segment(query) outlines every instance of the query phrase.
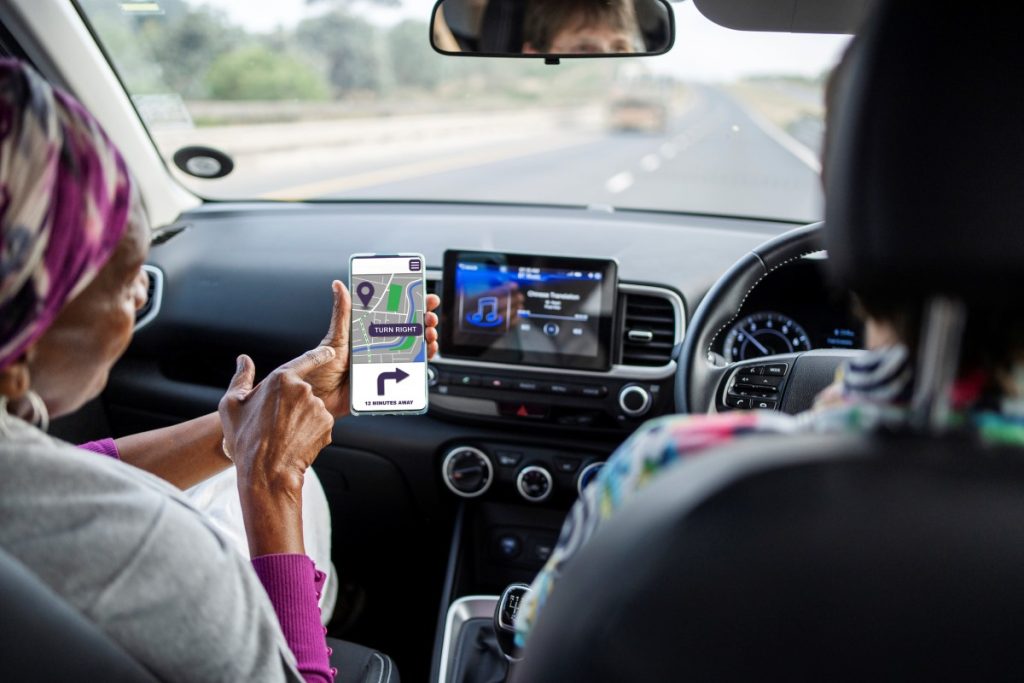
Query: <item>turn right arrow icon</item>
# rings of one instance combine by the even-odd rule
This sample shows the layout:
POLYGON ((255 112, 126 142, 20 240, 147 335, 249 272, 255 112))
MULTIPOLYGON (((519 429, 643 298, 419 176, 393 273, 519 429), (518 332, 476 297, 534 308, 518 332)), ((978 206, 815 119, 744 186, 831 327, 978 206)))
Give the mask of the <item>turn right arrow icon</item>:
POLYGON ((385 372, 378 375, 377 382, 377 392, 379 396, 383 396, 385 393, 385 382, 388 380, 393 380, 397 383, 402 381, 410 375, 399 368, 397 368, 392 372, 385 372))

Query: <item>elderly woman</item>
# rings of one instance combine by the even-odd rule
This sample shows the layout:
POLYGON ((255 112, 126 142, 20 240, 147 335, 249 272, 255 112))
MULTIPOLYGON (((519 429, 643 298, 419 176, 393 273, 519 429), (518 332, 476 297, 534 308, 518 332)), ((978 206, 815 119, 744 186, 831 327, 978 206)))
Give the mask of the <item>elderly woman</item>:
MULTIPOLYGON (((341 282, 334 282, 335 305, 330 331, 320 346, 276 370, 255 388, 253 361, 243 355, 218 413, 173 428, 93 447, 115 457, 90 453, 48 437, 41 428, 50 416, 70 413, 103 390, 109 371, 131 340, 135 312, 146 299, 146 277, 141 268, 150 243, 147 223, 124 162, 96 121, 72 97, 46 84, 36 73, 14 61, 0 61, 0 544, 162 680, 223 681, 334 680, 317 603, 324 578, 304 551, 302 511, 303 478, 319 451, 330 441, 334 419, 346 412, 349 297, 341 282), (187 487, 234 463, 251 562, 169 482, 187 487)), ((436 351, 436 329, 427 330, 430 352, 436 351)), ((429 313, 424 321, 432 328, 437 317, 429 313)))

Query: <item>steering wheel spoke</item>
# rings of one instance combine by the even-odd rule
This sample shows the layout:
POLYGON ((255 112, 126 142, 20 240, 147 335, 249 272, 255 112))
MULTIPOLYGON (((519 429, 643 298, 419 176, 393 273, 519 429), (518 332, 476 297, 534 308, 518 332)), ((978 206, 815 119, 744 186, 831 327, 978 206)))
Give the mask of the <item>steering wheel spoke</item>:
POLYGON ((767 410, 777 410, 781 409, 788 379, 798 357, 803 354, 794 353, 762 357, 755 360, 739 362, 730 366, 723 372, 716 388, 714 406, 717 411, 758 409, 767 410))

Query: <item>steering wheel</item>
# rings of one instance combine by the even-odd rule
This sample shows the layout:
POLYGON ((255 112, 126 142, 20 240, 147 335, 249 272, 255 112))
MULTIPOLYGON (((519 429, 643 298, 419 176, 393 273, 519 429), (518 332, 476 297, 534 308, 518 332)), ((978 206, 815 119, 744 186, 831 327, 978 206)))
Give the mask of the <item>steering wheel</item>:
MULTIPOLYGON (((822 250, 822 223, 816 223, 788 231, 764 243, 741 258, 716 282, 703 299, 692 317, 679 355, 675 389, 677 411, 684 413, 706 413, 722 407, 726 389, 733 386, 736 378, 746 371, 769 364, 785 365, 783 377, 772 382, 778 385, 771 391, 770 405, 792 414, 809 408, 818 392, 832 381, 837 366, 857 352, 829 350, 785 354, 728 364, 711 352, 714 343, 738 317, 746 299, 758 284, 773 271, 801 258, 822 250)), ((740 407, 759 407, 755 404, 740 407)))

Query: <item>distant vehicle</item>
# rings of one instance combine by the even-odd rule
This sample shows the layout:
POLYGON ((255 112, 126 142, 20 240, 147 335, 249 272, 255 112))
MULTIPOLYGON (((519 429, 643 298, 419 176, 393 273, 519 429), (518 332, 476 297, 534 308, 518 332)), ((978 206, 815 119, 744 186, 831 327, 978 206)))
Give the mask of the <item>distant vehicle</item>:
POLYGON ((613 100, 609 106, 608 119, 609 128, 616 131, 658 133, 665 132, 667 125, 667 108, 659 99, 631 96, 613 100))

